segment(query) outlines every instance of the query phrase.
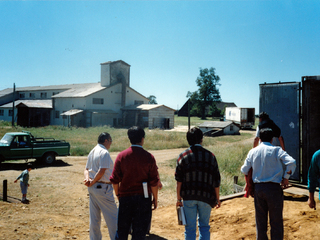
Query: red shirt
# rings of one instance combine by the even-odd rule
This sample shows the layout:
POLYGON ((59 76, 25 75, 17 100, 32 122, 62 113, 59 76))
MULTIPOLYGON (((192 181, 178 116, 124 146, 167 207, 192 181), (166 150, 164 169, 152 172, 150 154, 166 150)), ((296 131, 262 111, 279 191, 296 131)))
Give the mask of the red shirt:
POLYGON ((115 161, 114 168, 110 180, 114 184, 120 183, 119 192, 118 191, 119 197, 128 196, 139 195, 143 195, 143 187, 142 183, 147 181, 148 185, 148 192, 151 193, 151 186, 156 186, 159 180, 157 167, 156 162, 154 156, 139 146, 131 146, 131 147, 119 153, 115 161))

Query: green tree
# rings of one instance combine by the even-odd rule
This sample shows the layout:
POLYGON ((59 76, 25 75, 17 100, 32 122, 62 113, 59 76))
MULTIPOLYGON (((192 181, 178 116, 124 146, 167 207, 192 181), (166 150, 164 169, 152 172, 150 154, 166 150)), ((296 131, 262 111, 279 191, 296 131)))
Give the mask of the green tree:
POLYGON ((189 97, 192 105, 191 109, 193 113, 197 112, 197 116, 201 116, 202 120, 206 118, 206 107, 207 107, 211 106, 214 102, 218 102, 221 101, 220 93, 218 88, 216 87, 222 85, 218 82, 220 82, 220 78, 215 72, 215 68, 211 67, 210 69, 206 68, 202 69, 200 67, 200 73, 196 80, 197 85, 199 88, 197 91, 193 92, 188 92, 187 97, 189 97))
POLYGON ((214 117, 220 117, 222 116, 222 112, 221 110, 217 108, 216 103, 217 102, 212 102, 214 103, 210 106, 208 115, 214 117))
POLYGON ((151 95, 148 97, 149 101, 148 103, 151 104, 157 104, 156 97, 153 95, 151 95))

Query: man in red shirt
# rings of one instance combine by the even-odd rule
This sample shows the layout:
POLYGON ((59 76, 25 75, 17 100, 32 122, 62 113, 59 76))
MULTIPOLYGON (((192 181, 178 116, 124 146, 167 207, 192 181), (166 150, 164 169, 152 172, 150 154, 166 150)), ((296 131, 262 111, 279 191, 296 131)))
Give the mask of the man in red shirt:
POLYGON ((127 240, 130 227, 132 225, 132 240, 143 240, 145 238, 151 218, 152 205, 153 203, 153 210, 157 208, 158 190, 158 185, 159 177, 156 162, 152 154, 143 149, 145 134, 144 130, 142 128, 134 126, 128 130, 128 137, 131 143, 131 147, 119 153, 115 161, 114 168, 110 180, 113 185, 115 193, 119 200, 118 223, 118 228, 116 236, 116 240, 127 240))

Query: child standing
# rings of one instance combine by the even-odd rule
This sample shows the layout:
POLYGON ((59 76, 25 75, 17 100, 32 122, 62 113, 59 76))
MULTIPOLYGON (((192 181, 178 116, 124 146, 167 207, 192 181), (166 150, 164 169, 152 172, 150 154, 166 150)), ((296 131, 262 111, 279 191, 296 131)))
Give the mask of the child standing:
POLYGON ((26 198, 27 192, 27 190, 29 186, 28 182, 29 180, 29 173, 32 169, 32 166, 30 162, 28 165, 28 168, 21 173, 14 182, 15 184, 19 179, 20 181, 20 186, 22 194, 22 198, 21 202, 23 203, 27 203, 30 201, 26 198))

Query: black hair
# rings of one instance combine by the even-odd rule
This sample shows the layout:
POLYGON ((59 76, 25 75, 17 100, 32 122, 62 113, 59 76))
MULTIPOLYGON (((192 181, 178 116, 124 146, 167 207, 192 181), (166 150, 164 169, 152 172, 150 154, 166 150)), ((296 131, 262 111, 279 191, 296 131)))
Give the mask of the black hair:
POLYGON ((111 138, 111 137, 109 133, 105 132, 104 132, 100 134, 98 138, 98 142, 99 144, 103 144, 105 141, 106 140, 112 139, 111 138))
POLYGON ((142 128, 137 126, 132 126, 134 127, 129 128, 127 132, 128 137, 131 143, 132 144, 136 144, 141 143, 143 137, 144 139, 145 137, 145 132, 142 128))
POLYGON ((28 163, 27 165, 27 169, 31 168, 32 170, 33 168, 33 164, 32 163, 28 163))
POLYGON ((269 115, 265 112, 261 112, 259 115, 259 118, 263 119, 262 120, 262 121, 268 119, 269 119, 269 115))
POLYGON ((260 130, 260 138, 262 142, 271 142, 271 141, 273 137, 273 132, 271 128, 264 128, 260 130))
POLYGON ((190 146, 197 144, 200 144, 203 138, 203 133, 198 127, 194 127, 192 128, 188 131, 186 135, 187 139, 188 142, 190 146))

